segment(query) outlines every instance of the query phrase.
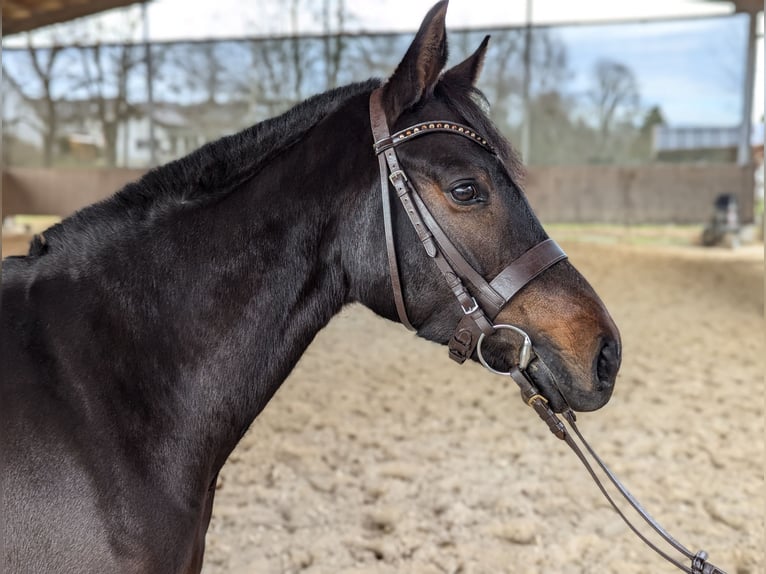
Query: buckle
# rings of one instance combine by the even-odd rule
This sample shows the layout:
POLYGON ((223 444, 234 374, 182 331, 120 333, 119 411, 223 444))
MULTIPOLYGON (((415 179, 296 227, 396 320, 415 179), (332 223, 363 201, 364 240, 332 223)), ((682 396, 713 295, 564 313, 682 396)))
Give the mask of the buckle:
POLYGON ((526 401, 528 406, 533 407, 533 403, 538 400, 541 400, 546 404, 550 403, 549 402, 545 397, 538 393, 537 393, 532 396, 526 401))
POLYGON ((466 361, 468 357, 463 352, 456 349, 451 348, 449 351, 449 358, 458 363, 458 364, 462 364, 466 361))
POLYGON ((462 310, 465 315, 469 315, 479 309, 479 305, 474 297, 471 297, 471 300, 472 304, 470 308, 467 308, 461 303, 462 310))
POLYGON ((394 171, 388 176, 390 181, 393 185, 396 185, 395 179, 399 177, 401 177, 405 182, 409 180, 408 179, 404 171, 400 169, 398 169, 394 171))
POLYGON ((461 329, 459 328, 452 336, 448 344, 450 358, 460 364, 464 363, 471 354, 475 346, 473 343, 473 337, 470 329, 461 329))

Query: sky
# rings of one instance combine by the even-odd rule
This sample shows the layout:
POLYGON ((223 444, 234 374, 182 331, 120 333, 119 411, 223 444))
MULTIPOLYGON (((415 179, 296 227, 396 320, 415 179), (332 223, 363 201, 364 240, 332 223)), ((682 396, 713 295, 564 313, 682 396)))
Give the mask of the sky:
POLYGON ((693 21, 669 21, 653 24, 650 28, 641 24, 601 25, 595 35, 592 27, 575 26, 559 29, 558 34, 570 48, 571 66, 577 75, 575 83, 582 83, 580 91, 587 90, 592 80, 592 64, 605 57, 625 65, 634 73, 638 81, 643 106, 660 105, 663 114, 673 125, 682 126, 705 124, 709 126, 729 126, 737 124, 741 116, 741 88, 744 71, 744 62, 734 54, 744 53, 745 47, 744 39, 747 23, 741 16, 734 19, 704 19, 693 21), (741 36, 735 33, 742 30, 741 36))
MULTIPOLYGON (((154 0, 148 6, 150 40, 161 41, 186 39, 227 38, 278 35, 322 33, 324 25, 307 6, 319 4, 310 0, 297 0, 301 8, 294 23, 285 7, 289 2, 241 0, 154 0)), ((538 24, 595 22, 626 19, 729 14, 732 10, 726 2, 705 2, 698 0, 642 0, 638 2, 607 0, 534 0, 531 21, 538 24)), ((342 29, 349 32, 414 31, 435 0, 344 0, 348 16, 342 29)), ((447 28, 486 28, 523 24, 526 19, 526 0, 451 0, 447 18, 447 28)), ((142 33, 140 8, 134 7, 127 10, 114 10, 90 19, 85 25, 102 39, 120 41, 131 38, 139 41, 142 33)), ((753 119, 760 120, 764 112, 763 39, 759 43, 753 119)), ((652 49, 651 39, 638 37, 634 42, 634 66, 658 66, 663 54, 641 56, 640 49, 652 49)), ((579 44, 586 50, 589 43, 597 47, 600 38, 579 37, 579 44)), ((4 40, 3 44, 9 47, 25 42, 23 35, 4 40)), ((42 44, 57 33, 43 29, 37 36, 42 44)), ((715 60, 715 53, 699 54, 700 61, 693 65, 705 66, 708 58, 715 60)), ((568 28, 570 36, 577 36, 577 28, 568 28)), ((638 35, 646 31, 647 27, 636 27, 638 35)), ((330 21, 330 27, 336 31, 338 22, 330 21)), ((763 14, 760 15, 760 30, 763 31, 763 14)), ((330 5, 335 6, 338 0, 330 0, 330 5)), ((681 109, 683 101, 676 104, 681 109)))
MULTIPOLYGON (((244 2, 240 0, 218 0, 214 2, 189 0, 155 0, 149 7, 153 36, 157 38, 174 39, 184 36, 204 37, 222 34, 232 36, 246 36, 253 33, 291 34, 294 30, 288 11, 282 7, 288 2, 276 3, 244 2)), ((644 0, 637 2, 598 0, 533 0, 532 21, 538 23, 596 21, 630 18, 730 13, 728 5, 690 0, 644 0)), ((407 31, 416 30, 423 16, 433 4, 435 0, 345 0, 349 17, 345 25, 346 31, 407 31)), ((525 23, 526 18, 526 1, 520 0, 452 0, 448 9, 447 26, 461 28, 493 27, 525 23)), ((299 13, 298 26, 301 32, 322 32, 322 24, 308 9, 299 13)))
MULTIPOLYGON (((287 8, 293 1, 220 0, 152 0, 148 6, 151 39, 172 40, 196 38, 243 37, 271 34, 287 35, 296 31, 287 8)), ((532 22, 542 24, 604 21, 619 19, 724 14, 732 12, 727 3, 696 0, 642 0, 638 2, 622 0, 533 0, 532 22)), ((435 0, 344 0, 348 17, 344 27, 346 31, 415 31, 423 17, 435 0)), ((452 0, 448 9, 447 26, 458 28, 480 28, 523 24, 526 20, 526 0, 452 0)), ((323 24, 306 6, 322 3, 318 0, 297 0, 301 9, 298 15, 297 28, 300 33, 318 33, 323 31, 323 24)), ((92 21, 101 23, 102 32, 121 35, 125 33, 123 9, 103 13, 92 21)), ((141 9, 135 6, 130 10, 136 14, 141 9)), ((337 5, 338 0, 329 0, 331 6, 337 5)), ((11 45, 19 40, 10 38, 11 45)))

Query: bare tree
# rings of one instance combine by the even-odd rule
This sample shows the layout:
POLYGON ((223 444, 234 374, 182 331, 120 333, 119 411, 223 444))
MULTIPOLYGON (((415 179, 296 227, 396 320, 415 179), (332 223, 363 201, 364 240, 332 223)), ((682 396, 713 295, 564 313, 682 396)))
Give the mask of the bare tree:
MULTIPOLYGON (((570 121, 568 115, 571 107, 567 93, 567 84, 572 76, 568 62, 567 47, 556 34, 547 29, 535 30, 530 38, 531 42, 529 53, 531 75, 528 106, 524 106, 524 60, 526 36, 522 29, 510 29, 493 32, 491 43, 492 49, 488 52, 480 80, 480 86, 491 102, 491 116, 500 129, 513 141, 520 143, 525 110, 529 115, 530 129, 529 156, 523 160, 546 164, 562 154, 552 147, 563 145, 561 134, 570 121)), ((470 32, 471 40, 468 49, 474 50, 481 39, 470 32)))
POLYGON ((638 112, 640 99, 638 84, 632 70, 622 63, 610 60, 600 60, 595 64, 593 76, 594 85, 589 94, 591 100, 595 106, 601 143, 604 147, 618 121, 630 121, 634 115, 638 112))
POLYGON ((347 16, 345 5, 345 0, 336 0, 335 11, 335 21, 333 26, 333 12, 332 0, 323 0, 322 9, 324 60, 326 68, 326 88, 330 89, 338 86, 338 77, 342 61, 345 44, 343 33, 347 16))
POLYGON ((321 42, 322 52, 321 57, 325 70, 324 86, 314 86, 314 90, 329 89, 337 85, 344 46, 344 39, 342 35, 347 17, 347 13, 344 0, 328 0, 314 1, 290 0, 289 12, 290 16, 292 58, 295 100, 300 101, 306 96, 304 83, 308 79, 307 69, 315 63, 305 50, 309 42, 307 38, 301 38, 299 34, 300 27, 299 17, 302 12, 310 14, 313 19, 322 23, 322 33, 321 42))
POLYGON ((357 37, 350 38, 343 35, 348 17, 345 0, 324 0, 320 3, 308 4, 309 13, 316 20, 322 23, 323 33, 321 37, 300 37, 297 33, 300 15, 307 9, 307 2, 299 0, 290 0, 288 13, 294 34, 286 39, 259 39, 247 41, 241 45, 242 53, 237 55, 242 64, 232 79, 231 91, 238 97, 249 102, 251 109, 250 119, 256 121, 281 112, 304 99, 311 94, 335 87, 348 80, 358 78, 361 71, 352 52, 359 42, 357 37))
POLYGON ((301 0, 291 0, 290 7, 291 29, 292 39, 291 41, 294 73, 294 97, 295 101, 300 101, 302 92, 303 74, 303 69, 300 45, 300 39, 298 36, 299 25, 298 18, 300 10, 300 6, 301 0))
MULTIPOLYGON (((172 91, 178 93, 185 92, 188 98, 199 103, 215 104, 220 99, 232 91, 238 81, 225 64, 225 58, 220 55, 221 42, 212 41, 200 42, 179 44, 168 46, 165 50, 167 56, 165 66, 158 66, 168 78, 168 88, 172 91)), ((152 55, 157 55, 160 51, 155 51, 152 55)))
MULTIPOLYGON (((519 127, 523 118, 523 68, 524 36, 521 30, 506 30, 493 33, 490 43, 491 48, 487 54, 478 84, 491 104, 491 116, 501 130, 511 139, 517 141, 520 135, 519 127)), ((471 38, 466 46, 465 57, 478 47, 483 34, 468 33, 467 35, 471 38)))
POLYGON ((27 33, 27 43, 24 52, 29 65, 22 68, 29 71, 34 80, 31 82, 24 78, 21 69, 11 72, 6 63, 6 58, 3 58, 2 69, 3 77, 16 91, 38 118, 40 123, 32 123, 28 124, 38 131, 42 138, 43 152, 43 164, 50 167, 53 162, 58 129, 57 99, 55 86, 63 49, 60 45, 55 45, 49 48, 37 48, 33 46, 31 36, 27 33))
POLYGON ((107 166, 113 167, 117 165, 117 143, 120 127, 132 116, 138 114, 136 109, 128 100, 128 84, 131 73, 139 66, 145 63, 143 52, 130 44, 107 46, 98 44, 78 48, 83 63, 78 69, 82 76, 79 80, 79 87, 85 90, 88 95, 88 101, 93 103, 101 129, 104 146, 104 155, 107 166))
MULTIPOLYGON (((143 53, 132 44, 120 44, 106 45, 95 39, 103 37, 103 30, 90 28, 80 20, 57 26, 45 39, 52 47, 45 48, 33 47, 30 37, 22 54, 14 53, 13 62, 3 59, 3 74, 39 118, 39 122, 34 127, 42 134, 43 148, 43 165, 49 166, 53 164, 57 140, 61 139, 63 127, 73 121, 82 125, 88 120, 95 120, 103 140, 106 163, 111 167, 117 164, 117 138, 120 125, 136 111, 129 101, 131 75, 144 61, 143 53), (21 61, 24 55, 27 61, 21 61)), ((139 24, 136 17, 126 21, 126 29, 134 32, 139 24)), ((125 35, 125 30, 121 28, 120 33, 125 35)))
POLYGON ((554 32, 545 28, 534 30, 532 38, 533 43, 531 56, 532 74, 531 80, 532 88, 532 94, 549 94, 553 93, 564 94, 566 83, 571 79, 573 75, 569 67, 569 58, 566 46, 554 32))

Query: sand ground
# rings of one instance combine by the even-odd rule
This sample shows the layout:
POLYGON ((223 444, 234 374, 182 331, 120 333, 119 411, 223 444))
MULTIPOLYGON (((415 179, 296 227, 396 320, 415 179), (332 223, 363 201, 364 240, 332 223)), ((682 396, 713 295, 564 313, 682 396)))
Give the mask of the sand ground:
MULTIPOLYGON (((208 539, 205 574, 286 573, 647 573, 676 571, 642 546, 607 505, 576 459, 521 402, 514 386, 472 364, 461 367, 449 360, 444 348, 423 340, 357 306, 337 316, 313 343, 299 365, 249 431, 224 468, 208 539)), ((604 409, 580 416, 580 428, 656 519, 691 549, 706 548, 712 561, 732 574, 764 573, 764 397, 763 247, 747 248, 734 252, 701 248, 567 242, 563 247, 605 301, 622 332, 625 354, 614 397, 604 409)))

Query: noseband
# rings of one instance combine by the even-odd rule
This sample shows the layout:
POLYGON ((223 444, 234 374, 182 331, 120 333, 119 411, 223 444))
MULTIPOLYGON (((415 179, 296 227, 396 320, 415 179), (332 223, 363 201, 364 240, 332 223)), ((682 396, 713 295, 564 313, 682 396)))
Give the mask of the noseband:
POLYGON ((488 283, 460 253, 433 217, 401 167, 395 149, 399 144, 428 134, 447 133, 458 135, 468 139, 496 156, 496 149, 480 134, 470 127, 447 120, 422 122, 390 135, 382 103, 382 88, 372 92, 370 99, 370 119, 374 141, 374 149, 379 161, 387 255, 392 288, 397 312, 401 323, 411 330, 415 330, 408 318, 399 275, 392 222, 389 182, 393 187, 428 257, 434 261, 457 300, 464 314, 449 342, 449 354, 453 360, 462 363, 472 355, 481 335, 489 336, 495 332, 492 322, 507 303, 527 284, 550 267, 567 257, 555 241, 548 239, 536 245, 516 259, 488 283), (466 289, 466 281, 474 289, 470 292, 466 289))
POLYGON ((649 514, 622 484, 590 446, 578 429, 574 412, 568 407, 563 414, 569 426, 598 466, 638 514, 671 546, 691 562, 691 567, 685 566, 660 549, 640 532, 626 517, 606 490, 581 448, 538 390, 527 371, 533 352, 531 340, 525 332, 513 325, 494 325, 493 321, 505 305, 527 284, 546 270, 568 257, 553 239, 544 240, 524 253, 488 282, 463 257, 432 216, 400 165, 395 150, 398 144, 432 133, 451 133, 469 139, 493 155, 497 155, 495 148, 480 134, 470 127, 447 120, 422 122, 390 135, 382 103, 382 88, 378 88, 370 95, 370 117, 375 149, 379 162, 387 256, 396 309, 401 323, 411 330, 415 330, 408 318, 399 275, 393 232, 389 181, 393 187, 428 257, 433 259, 464 312, 449 342, 449 355, 454 360, 462 364, 477 349, 480 362, 493 373, 510 377, 518 384, 523 399, 548 426, 553 434, 567 443, 578 457, 612 507, 640 539, 667 561, 688 574, 726 574, 708 561, 704 550, 694 554, 667 533, 649 514), (482 341, 500 329, 508 329, 524 337, 517 363, 507 372, 496 371, 484 359, 481 348, 482 341), (466 289, 465 281, 473 287, 471 293, 466 289))

